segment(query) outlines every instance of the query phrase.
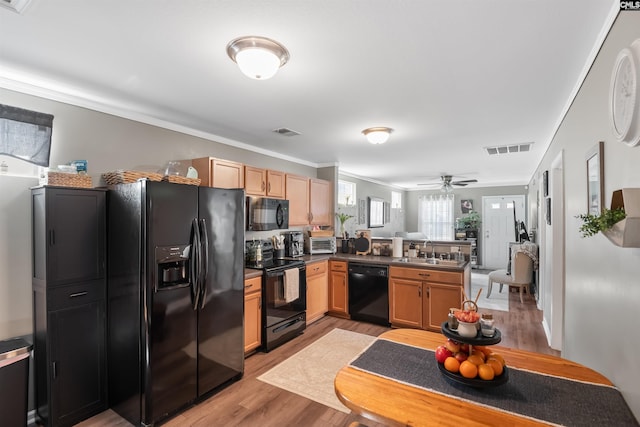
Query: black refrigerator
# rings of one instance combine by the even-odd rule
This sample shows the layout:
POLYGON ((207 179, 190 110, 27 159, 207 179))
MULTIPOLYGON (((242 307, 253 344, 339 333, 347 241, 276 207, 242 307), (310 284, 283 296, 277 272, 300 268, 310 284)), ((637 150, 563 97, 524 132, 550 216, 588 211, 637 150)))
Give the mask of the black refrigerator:
POLYGON ((151 425, 172 415, 228 383, 241 377, 244 370, 244 247, 244 190, 202 187, 164 182, 139 181, 134 183, 110 186, 107 199, 108 211, 108 365, 110 407, 134 425, 151 425))

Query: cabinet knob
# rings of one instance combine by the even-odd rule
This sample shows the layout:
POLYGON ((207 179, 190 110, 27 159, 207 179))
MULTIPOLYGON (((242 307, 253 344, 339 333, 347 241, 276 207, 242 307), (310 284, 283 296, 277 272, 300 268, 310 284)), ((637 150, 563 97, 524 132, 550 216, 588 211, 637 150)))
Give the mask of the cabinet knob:
POLYGON ((428 273, 419 273, 419 276, 424 277, 428 277, 431 275, 428 273))

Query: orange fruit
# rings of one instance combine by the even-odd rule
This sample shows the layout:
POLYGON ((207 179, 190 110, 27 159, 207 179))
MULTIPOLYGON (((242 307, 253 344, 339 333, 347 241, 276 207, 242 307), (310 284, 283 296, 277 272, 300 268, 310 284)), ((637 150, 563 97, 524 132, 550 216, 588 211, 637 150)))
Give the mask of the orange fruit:
POLYGON ((474 347, 472 353, 472 355, 477 355, 484 361, 486 360, 486 356, 485 353, 480 350, 477 350, 476 347, 474 347))
POLYGON ((493 380, 495 375, 493 368, 490 365, 486 364, 482 364, 478 366, 478 375, 481 379, 486 380, 493 380))
POLYGON ((474 351, 475 350, 478 350, 484 354, 485 356, 485 361, 489 354, 493 352, 493 349, 489 348, 491 347, 483 346, 473 346, 474 351))
POLYGON ((459 372, 460 364, 460 362, 454 357, 449 356, 445 359, 444 363, 444 367, 447 371, 455 373, 459 372))
POLYGON ((469 360, 465 360, 460 364, 459 371, 462 376, 466 378, 474 378, 476 377, 478 373, 478 369, 476 365, 470 362, 469 360))
POLYGON ((477 354, 471 354, 467 359, 467 360, 477 366, 483 364, 484 362, 484 361, 481 356, 480 356, 477 354))
POLYGON ((502 363, 503 366, 507 366, 506 365, 504 358, 498 353, 493 352, 489 354, 490 359, 492 357, 498 360, 502 363))
POLYGON ((502 364, 498 359, 491 357, 489 357, 486 362, 486 364, 492 367, 494 372, 495 376, 498 376, 502 374, 504 368, 502 364))

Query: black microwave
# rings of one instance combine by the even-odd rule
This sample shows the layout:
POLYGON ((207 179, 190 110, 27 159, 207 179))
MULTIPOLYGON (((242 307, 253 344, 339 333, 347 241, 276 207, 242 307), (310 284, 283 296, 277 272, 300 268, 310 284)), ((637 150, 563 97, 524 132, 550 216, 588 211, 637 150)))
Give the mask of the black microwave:
POLYGON ((248 196, 246 199, 246 209, 247 215, 246 230, 251 231, 261 231, 283 229, 288 229, 289 225, 289 200, 267 198, 261 197, 248 196))

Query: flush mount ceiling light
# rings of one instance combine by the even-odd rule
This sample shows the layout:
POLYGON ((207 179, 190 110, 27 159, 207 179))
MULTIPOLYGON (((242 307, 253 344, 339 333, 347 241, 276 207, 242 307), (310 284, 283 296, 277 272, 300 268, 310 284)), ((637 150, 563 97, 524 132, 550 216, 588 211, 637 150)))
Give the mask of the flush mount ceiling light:
POLYGON ((389 139, 390 135, 393 131, 393 129, 386 127, 372 127, 364 130, 362 132, 366 137, 369 142, 373 144, 383 144, 389 139))
POLYGON ((264 37, 252 36, 247 36, 234 39, 227 46, 227 53, 232 60, 237 63, 240 69, 244 74, 253 79, 262 80, 271 78, 277 71, 281 67, 286 64, 290 56, 288 50, 281 44, 273 40, 264 37))

